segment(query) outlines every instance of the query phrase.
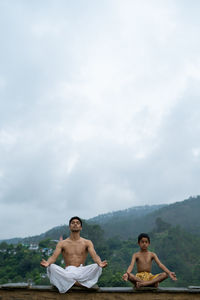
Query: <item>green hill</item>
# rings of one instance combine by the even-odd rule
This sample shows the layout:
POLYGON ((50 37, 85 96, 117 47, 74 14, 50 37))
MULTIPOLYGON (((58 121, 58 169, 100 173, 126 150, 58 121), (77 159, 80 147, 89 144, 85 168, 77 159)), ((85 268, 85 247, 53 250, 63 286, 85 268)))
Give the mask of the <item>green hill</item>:
MULTIPOLYGON (((145 206, 131 207, 131 208, 100 215, 96 217, 92 218, 88 220, 87 221, 88 224, 97 224, 101 226, 109 221, 113 222, 113 220, 114 220, 118 221, 119 219, 123 221, 130 217, 135 219, 141 217, 150 213, 162 207, 164 207, 164 205, 147 205, 145 206)), ((64 236, 65 237, 69 235, 69 230, 68 225, 62 225, 54 227, 46 232, 39 235, 27 237, 25 238, 16 238, 4 240, 6 243, 11 244, 15 244, 22 243, 24 244, 37 243, 42 240, 48 238, 54 239, 55 240, 59 240, 60 236, 64 236)), ((84 224, 82 233, 86 232, 85 231, 85 226, 84 224)))
MULTIPOLYGON (((199 253, 200 241, 200 237, 186 232, 179 226, 174 227, 164 222, 161 218, 156 220, 156 227, 149 234, 151 239, 150 250, 156 253, 162 262, 171 270, 176 272, 178 281, 174 282, 168 279, 162 283, 162 286, 169 286, 173 287, 178 286, 199 285, 200 275, 200 257, 199 253)), ((40 266, 41 259, 49 257, 57 244, 50 239, 45 239, 39 243, 39 248, 33 251, 29 249, 29 246, 19 244, 17 245, 9 245, 4 242, 0 243, 0 284, 11 282, 32 282, 39 285, 49 284, 49 280, 46 276, 46 270, 40 266)), ((90 239, 94 242, 96 251, 102 259, 107 259, 108 263, 108 267, 104 269, 101 277, 99 281, 99 286, 133 286, 123 281, 121 277, 126 270, 130 263, 131 259, 133 253, 139 250, 137 242, 137 238, 133 238, 125 240, 118 239, 114 237, 106 240, 103 236, 102 230, 99 225, 95 225, 84 222, 84 231, 82 235, 86 238, 90 239)), ((160 273, 160 270, 154 263, 152 273, 160 273)), ((56 263, 64 267, 61 256, 57 259, 56 263)), ((93 262, 89 255, 87 263, 93 262)), ((132 270, 135 274, 136 269, 132 270)))
POLYGON ((155 210, 154 211, 139 217, 136 217, 129 215, 128 216, 124 215, 118 218, 114 216, 110 218, 104 223, 100 222, 96 218, 96 223, 100 224, 105 233, 105 237, 107 238, 115 236, 125 239, 137 236, 141 232, 148 232, 152 230, 155 226, 156 219, 160 218, 164 221, 174 226, 179 225, 188 232, 195 234, 200 235, 200 217, 199 219, 200 211, 200 196, 194 198, 190 198, 181 202, 174 203, 155 210))
MULTIPOLYGON (((186 200, 168 205, 158 205, 134 207, 127 209, 106 214, 101 215, 87 220, 88 224, 99 224, 104 232, 104 238, 110 238, 116 236, 124 240, 132 237, 136 237, 140 232, 150 232, 155 226, 157 218, 161 218, 163 221, 167 222, 173 226, 179 225, 188 232, 199 235, 200 237, 200 196, 192 197, 186 200)), ((53 228, 40 235, 29 237, 23 239, 19 238, 4 240, 8 243, 16 244, 20 242, 24 244, 33 243, 37 243, 42 240, 48 238, 58 240, 62 234, 65 238, 69 233, 68 225, 62 225, 53 228)), ((84 225, 83 227, 83 234, 84 232, 84 225)))
MULTIPOLYGON (((149 232, 151 243, 149 249, 157 254, 161 262, 170 270, 176 273, 178 280, 174 282, 169 278, 160 285, 173 287, 193 285, 199 285, 200 279, 200 257, 199 253, 200 241, 200 237, 186 232, 178 226, 170 226, 165 223, 168 228, 161 231, 160 228, 154 228, 152 232, 149 232)), ((125 240, 125 241, 112 238, 107 240, 106 241, 107 251, 103 250, 109 263, 109 268, 105 269, 99 283, 102 286, 125 286, 124 282, 120 281, 121 276, 127 269, 131 261, 132 254, 138 251, 139 249, 137 242, 137 238, 125 240)), ((157 274, 163 271, 153 262, 152 274, 157 274)), ((98 253, 102 256, 101 249, 97 248, 98 253)), ((137 272, 136 268, 135 266, 133 273, 137 272)))
POLYGON ((88 220, 86 221, 89 223, 95 223, 101 225, 105 224, 110 221, 112 222, 115 220, 124 219, 122 220, 129 218, 135 218, 133 219, 139 218, 146 215, 163 207, 167 205, 162 204, 164 205, 149 205, 133 207, 126 209, 112 212, 104 214, 99 215, 88 220))

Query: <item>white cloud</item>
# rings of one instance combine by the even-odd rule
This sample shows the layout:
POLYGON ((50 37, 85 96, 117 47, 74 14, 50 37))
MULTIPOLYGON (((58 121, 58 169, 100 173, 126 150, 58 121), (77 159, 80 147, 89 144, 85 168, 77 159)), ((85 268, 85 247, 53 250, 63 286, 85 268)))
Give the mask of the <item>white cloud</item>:
POLYGON ((9 149, 13 147, 13 146, 16 142, 18 138, 19 134, 15 132, 13 131, 15 130, 7 130, 4 129, 0 130, 0 143, 1 147, 6 148, 9 150, 9 149))
POLYGON ((0 76, 0 91, 4 89, 6 86, 6 82, 5 78, 4 78, 0 76))
POLYGON ((200 157, 200 148, 193 148, 192 151, 192 153, 195 159, 199 159, 200 157))
POLYGON ((90 1, 74 3, 62 1, 58 4, 53 1, 43 2, 35 1, 30 3, 22 1, 17 4, 1 4, 1 24, 2 42, 0 61, 2 67, 0 79, 1 105, 2 114, 0 122, 0 178, 1 196, 0 200, 2 219, 1 224, 7 229, 4 233, 4 237, 21 236, 37 234, 55 225, 61 224, 74 213, 84 218, 92 217, 97 214, 136 205, 172 202, 199 193, 198 174, 199 144, 197 140, 199 133, 199 53, 200 43, 198 38, 199 32, 198 3, 189 5, 185 2, 175 1, 119 1, 97 2, 90 1), (30 216, 37 219, 37 224, 33 226, 30 216))

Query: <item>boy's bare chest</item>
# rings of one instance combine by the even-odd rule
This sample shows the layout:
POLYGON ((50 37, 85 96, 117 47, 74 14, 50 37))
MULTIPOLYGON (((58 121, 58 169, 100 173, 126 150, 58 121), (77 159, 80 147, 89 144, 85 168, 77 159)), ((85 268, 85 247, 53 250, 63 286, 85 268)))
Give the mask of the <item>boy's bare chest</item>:
POLYGON ((137 263, 141 264, 145 264, 146 265, 151 264, 152 260, 152 256, 149 254, 141 254, 139 255, 138 255, 136 259, 137 263))

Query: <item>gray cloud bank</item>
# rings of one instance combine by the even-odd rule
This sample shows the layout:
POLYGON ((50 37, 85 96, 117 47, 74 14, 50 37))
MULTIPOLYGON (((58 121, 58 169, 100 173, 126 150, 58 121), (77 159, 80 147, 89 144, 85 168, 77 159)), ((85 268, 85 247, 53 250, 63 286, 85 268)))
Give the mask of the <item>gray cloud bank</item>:
POLYGON ((168 203, 183 200, 189 196, 199 194, 200 132, 200 83, 200 32, 198 12, 200 4, 196 1, 100 1, 16 1, 0 1, 0 31, 1 35, 0 68, 0 222, 1 231, 0 239, 38 234, 54 226, 66 223, 71 215, 79 215, 84 218, 92 217, 98 214, 138 205, 168 203))

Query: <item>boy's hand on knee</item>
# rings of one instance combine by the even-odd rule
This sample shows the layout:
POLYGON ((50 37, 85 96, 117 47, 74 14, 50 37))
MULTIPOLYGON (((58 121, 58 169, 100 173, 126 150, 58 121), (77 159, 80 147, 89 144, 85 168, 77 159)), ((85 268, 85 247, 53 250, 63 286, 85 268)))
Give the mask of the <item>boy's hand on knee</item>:
POLYGON ((124 281, 128 281, 128 274, 126 273, 124 274, 123 274, 122 278, 124 281))
POLYGON ((177 280, 175 272, 170 272, 169 275, 172 280, 176 281, 177 280))

